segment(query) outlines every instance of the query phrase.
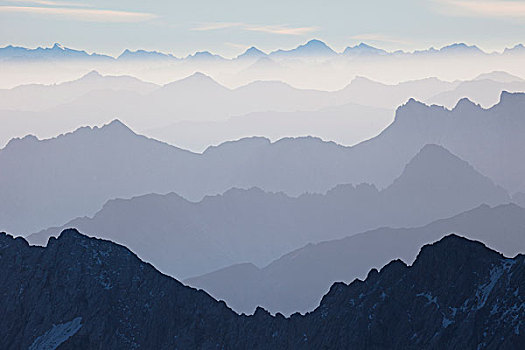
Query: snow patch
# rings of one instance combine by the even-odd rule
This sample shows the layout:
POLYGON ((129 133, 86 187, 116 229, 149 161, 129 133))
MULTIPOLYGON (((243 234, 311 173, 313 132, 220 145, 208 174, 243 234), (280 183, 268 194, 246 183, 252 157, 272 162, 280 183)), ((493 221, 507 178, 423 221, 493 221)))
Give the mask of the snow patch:
POLYGON ((490 280, 485 284, 480 286, 476 292, 476 297, 478 301, 477 310, 481 309, 485 304, 488 298, 494 287, 498 281, 504 273, 506 267, 502 267, 496 266, 490 270, 490 280))
POLYGON ((443 328, 447 328, 449 325, 454 323, 456 321, 451 320, 444 316, 443 317, 442 322, 442 326, 443 328))
POLYGON ((77 317, 71 321, 67 322, 63 324, 53 325, 53 327, 41 336, 37 337, 28 350, 54 350, 72 336, 77 333, 82 326, 81 322, 82 318, 81 317, 77 317))
POLYGON ((435 304, 439 310, 439 305, 437 302, 437 298, 436 296, 432 296, 432 294, 427 292, 428 293, 420 293, 415 296, 421 297, 425 297, 427 300, 428 301, 426 305, 433 304, 435 304))

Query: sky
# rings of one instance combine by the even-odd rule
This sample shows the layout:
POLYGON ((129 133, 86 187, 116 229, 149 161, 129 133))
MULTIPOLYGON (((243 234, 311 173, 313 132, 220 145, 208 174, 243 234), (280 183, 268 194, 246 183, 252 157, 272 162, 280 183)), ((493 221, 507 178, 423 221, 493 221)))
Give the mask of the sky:
POLYGON ((190 1, 172 0, 0 0, 0 46, 15 45, 28 47, 51 46, 56 42, 68 47, 117 56, 126 48, 153 50, 184 56, 199 51, 207 50, 228 57, 236 56, 252 45, 265 51, 292 48, 313 38, 322 40, 337 51, 362 42, 390 50, 411 50, 442 46, 456 42, 474 44, 488 51, 498 51, 525 41, 525 0, 315 0, 267 0, 263 1, 233 0, 194 0, 190 1))

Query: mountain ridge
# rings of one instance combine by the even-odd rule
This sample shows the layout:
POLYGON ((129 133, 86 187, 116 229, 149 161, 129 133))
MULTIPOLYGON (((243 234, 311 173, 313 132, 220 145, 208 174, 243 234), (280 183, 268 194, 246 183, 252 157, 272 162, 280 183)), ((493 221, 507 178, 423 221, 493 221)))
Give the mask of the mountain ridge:
POLYGON ((0 266, 0 290, 4 296, 0 303, 0 309, 6 317, 0 318, 0 336, 9 347, 24 348, 54 344, 64 349, 109 347, 122 348, 145 346, 159 348, 175 347, 208 349, 214 347, 263 349, 286 348, 355 348, 386 347, 397 349, 460 347, 464 348, 497 346, 501 349, 512 349, 524 341, 520 319, 524 318, 523 299, 516 291, 523 285, 524 255, 509 259, 477 242, 454 235, 449 235, 433 245, 424 246, 411 267, 400 261, 391 262, 379 270, 371 270, 364 282, 357 280, 349 284, 335 283, 315 311, 304 316, 296 314, 289 318, 278 315, 273 317, 259 307, 253 316, 240 316, 201 291, 186 287, 179 282, 158 272, 154 267, 141 261, 128 249, 112 242, 87 237, 68 229, 44 248, 31 246, 23 239, 0 233, 0 257, 4 263, 0 266), (445 271, 436 274, 436 261, 444 264, 445 271))
MULTIPOLYGON (((274 56, 287 55, 297 53, 304 55, 319 54, 327 56, 341 55, 342 56, 354 53, 361 54, 365 52, 376 55, 404 55, 415 54, 419 55, 424 54, 441 54, 450 52, 463 54, 468 53, 488 55, 492 54, 482 50, 475 45, 468 45, 464 43, 455 43, 443 46, 439 49, 431 48, 423 50, 405 51, 400 50, 394 51, 387 51, 383 49, 374 47, 362 42, 354 46, 348 46, 341 52, 336 52, 332 49, 323 41, 316 39, 312 39, 289 50, 279 49, 271 52, 268 56, 274 56)), ((19 55, 27 53, 41 55, 58 53, 62 55, 67 52, 83 58, 90 57, 115 61, 124 60, 141 56, 151 58, 167 59, 176 61, 184 58, 174 56, 171 54, 158 51, 149 51, 141 49, 133 51, 129 49, 125 49, 120 55, 114 57, 109 55, 104 55, 95 53, 89 54, 82 50, 75 50, 67 48, 57 43, 50 47, 45 48, 41 47, 33 49, 20 46, 8 45, 0 48, 0 59, 4 52, 12 52, 19 55)), ((205 55, 215 59, 225 59, 225 58, 207 51, 198 51, 185 57, 187 59, 195 58, 200 55, 205 55)), ((246 53, 257 53, 258 58, 267 55, 260 50, 252 46, 243 53, 232 59, 244 58, 246 53)), ((516 52, 520 52, 524 45, 518 44, 510 48, 506 48, 501 52, 497 53, 501 55, 516 52)))
MULTIPOLYGON (((260 266, 268 263, 284 253, 307 243, 342 237, 381 226, 405 227, 424 224, 436 219, 453 215, 484 203, 494 205, 509 202, 510 198, 506 191, 498 187, 466 163, 439 146, 428 146, 422 149, 393 184, 381 191, 371 185, 339 185, 324 194, 302 194, 296 197, 279 191, 264 191, 254 186, 237 186, 220 194, 205 197, 198 201, 189 201, 179 194, 160 195, 152 194, 109 202, 90 218, 79 218, 57 227, 51 227, 27 237, 33 243, 44 244, 48 238, 69 227, 75 227, 83 232, 92 232, 126 245, 133 249, 143 258, 154 262, 160 270, 180 278, 188 277, 240 262, 251 262, 260 266), (428 163, 437 163, 431 168, 438 173, 430 177, 425 169, 428 163), (204 257, 197 257, 190 253, 193 249, 202 252, 204 257), (127 227, 127 235, 121 235, 122 227, 127 227), (146 235, 149 239, 147 245, 143 244, 146 235)), ((283 140, 276 151, 292 143, 294 152, 308 152, 309 148, 295 140, 283 140)), ((255 144, 253 150, 244 145, 245 154, 239 155, 240 162, 262 146, 255 144)), ((218 149, 204 155, 220 157, 224 150, 218 149)), ((266 140, 259 140, 264 148, 266 140)))
POLYGON ((246 264, 233 265, 204 275, 185 279, 185 283, 193 287, 205 290, 216 299, 223 300, 237 312, 252 313, 256 306, 262 306, 273 314, 280 312, 286 316, 296 312, 305 313, 310 312, 318 306, 322 296, 327 292, 332 284, 338 282, 350 283, 355 279, 364 279, 372 268, 379 268, 392 260, 400 259, 410 265, 416 258, 418 251, 423 245, 432 243, 451 233, 482 242, 489 247, 511 257, 525 252, 525 209, 515 204, 506 204, 493 207, 484 204, 478 207, 447 218, 437 220, 423 226, 407 228, 379 228, 338 239, 309 244, 289 252, 265 266, 247 268, 246 264), (303 291, 301 297, 294 294, 298 289, 303 291))

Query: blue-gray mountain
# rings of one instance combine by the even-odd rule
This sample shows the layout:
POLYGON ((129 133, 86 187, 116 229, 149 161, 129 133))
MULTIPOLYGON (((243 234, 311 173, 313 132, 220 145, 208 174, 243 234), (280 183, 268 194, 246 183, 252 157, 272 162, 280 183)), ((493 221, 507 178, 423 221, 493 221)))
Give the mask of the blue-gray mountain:
POLYGON ((283 139, 273 143, 263 138, 249 138, 208 148, 203 154, 192 153, 136 134, 117 120, 104 128, 82 128, 73 133, 48 140, 40 141, 33 137, 12 140, 0 153, 0 222, 3 229, 22 234, 61 224, 75 217, 94 214, 111 198, 127 198, 143 194, 175 192, 190 200, 200 200, 204 195, 221 193, 233 187, 249 188, 256 186, 268 191, 282 191, 290 195, 298 195, 305 192, 324 192, 341 183, 372 183, 381 188, 388 186, 402 172, 404 167, 426 144, 433 143, 442 145, 503 187, 512 192, 525 191, 525 164, 522 160, 525 129, 525 94, 502 93, 500 104, 485 110, 463 99, 452 111, 436 106, 428 106, 412 100, 398 109, 395 121, 377 137, 352 147, 346 147, 309 137, 283 139))
POLYGON ((310 244, 290 252, 261 269, 254 265, 247 263, 234 265, 205 275, 185 280, 188 285, 204 290, 218 300, 224 300, 235 312, 251 314, 259 305, 273 314, 278 312, 287 315, 297 312, 305 313, 314 310, 334 282, 352 282, 355 278, 364 279, 371 268, 379 268, 394 259, 401 259, 411 265, 422 246, 434 242, 451 233, 456 233, 468 238, 480 241, 507 256, 514 256, 520 253, 525 253, 525 209, 513 204, 493 207, 485 205, 449 218, 436 221, 422 227, 412 228, 382 228, 358 234, 341 239, 310 244))
MULTIPOLYGON (((151 262, 162 271, 178 278, 185 278, 209 272, 235 263, 250 262, 262 267, 284 254, 305 244, 343 237, 366 230, 384 226, 397 227, 409 227, 428 223, 439 218, 445 218, 476 207, 484 203, 495 205, 510 201, 508 194, 489 179, 478 173, 475 169, 440 146, 427 144, 408 164, 401 175, 386 189, 380 190, 370 185, 339 185, 325 194, 305 194, 296 198, 280 193, 268 193, 256 188, 248 190, 232 189, 222 195, 207 197, 199 202, 189 202, 176 194, 158 195, 147 195, 127 200, 111 200, 92 218, 85 217, 73 220, 59 228, 51 228, 27 237, 31 243, 45 244, 49 236, 56 236, 65 228, 73 227, 125 245, 137 253, 141 258, 151 262)), ((299 148, 296 152, 307 152, 306 148, 299 148)), ((305 172, 297 178, 307 177, 309 173, 305 172)), ((209 174, 217 176, 217 172, 209 174)))
MULTIPOLYGON (((352 47, 346 47, 342 53, 337 53, 325 43, 313 38, 306 43, 290 50, 284 50, 280 49, 267 54, 254 47, 247 49, 245 53, 239 55, 236 59, 268 57, 277 58, 308 58, 313 57, 332 58, 338 56, 346 56, 355 57, 388 56, 392 55, 396 56, 447 55, 490 55, 474 45, 470 46, 463 43, 456 43, 445 46, 439 49, 431 48, 424 50, 412 52, 406 52, 400 51, 390 52, 361 43, 352 47)), ((96 54, 89 54, 82 50, 73 50, 56 43, 50 48, 39 47, 34 49, 10 45, 0 48, 0 61, 10 62, 31 61, 41 60, 46 61, 68 60, 73 61, 77 60, 114 61, 128 61, 147 60, 174 62, 193 59, 202 55, 207 59, 227 60, 222 57, 211 53, 207 51, 197 52, 184 58, 176 57, 171 54, 154 51, 137 50, 133 51, 126 49, 118 57, 96 54)), ((522 54, 523 44, 518 44, 511 48, 506 48, 500 55, 522 54)))
POLYGON ((294 315, 290 318, 273 317, 259 308, 251 317, 238 315, 203 292, 186 287, 177 281, 158 272, 150 265, 141 261, 125 247, 106 241, 86 237, 73 230, 63 231, 58 239, 52 239, 46 248, 29 246, 24 239, 0 233, 0 313, 0 341, 3 349, 56 349, 144 348, 165 349, 209 349, 213 348, 246 349, 441 349, 445 348, 516 349, 525 343, 525 302, 521 292, 525 287, 525 256, 509 259, 477 242, 451 235, 432 245, 423 247, 412 267, 397 259, 378 271, 373 269, 364 281, 357 280, 348 285, 340 283, 334 285, 315 311, 304 316, 294 315))

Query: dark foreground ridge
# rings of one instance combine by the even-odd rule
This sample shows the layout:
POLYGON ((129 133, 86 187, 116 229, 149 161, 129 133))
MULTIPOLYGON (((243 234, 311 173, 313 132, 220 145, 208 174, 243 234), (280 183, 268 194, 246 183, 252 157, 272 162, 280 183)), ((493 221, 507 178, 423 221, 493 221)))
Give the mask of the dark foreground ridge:
POLYGON ((516 349, 525 344, 525 259, 523 255, 509 259, 477 242, 451 235, 423 248, 411 268, 398 260, 391 262, 380 271, 372 270, 364 282, 357 280, 350 284, 336 283, 315 311, 304 316, 296 314, 287 319, 279 315, 273 317, 260 308, 251 316, 237 315, 222 302, 218 302, 205 293, 185 286, 174 279, 162 274, 149 264, 141 261, 127 248, 108 241, 86 237, 75 230, 65 230, 57 239, 51 238, 46 248, 31 246, 23 239, 0 233, 0 348, 5 349, 137 349, 275 349, 279 348, 344 349, 426 349, 463 348, 516 349))

